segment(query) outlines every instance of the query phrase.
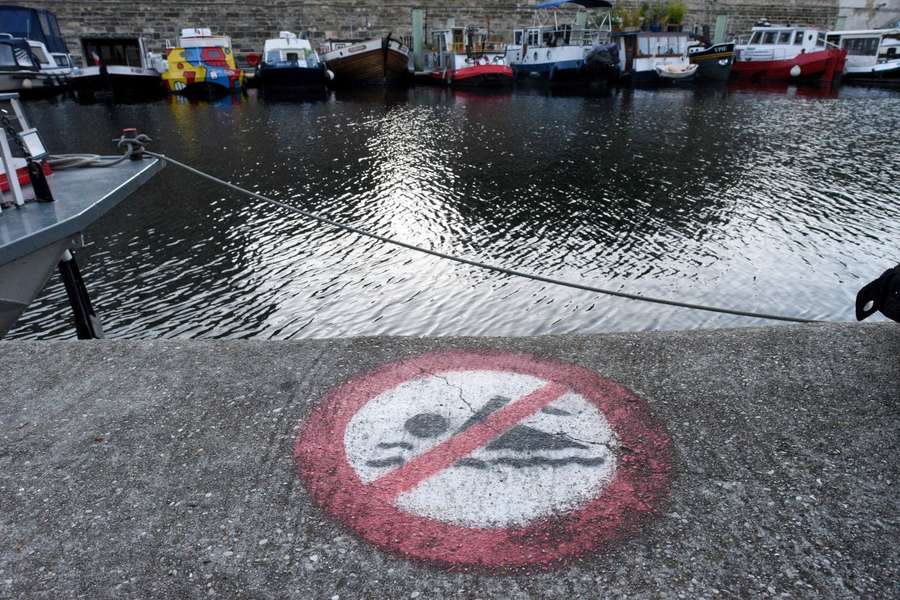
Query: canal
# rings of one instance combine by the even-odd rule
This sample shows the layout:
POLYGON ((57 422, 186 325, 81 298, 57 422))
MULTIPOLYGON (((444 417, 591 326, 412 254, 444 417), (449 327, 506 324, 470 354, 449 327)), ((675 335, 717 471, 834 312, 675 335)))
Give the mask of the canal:
MULTIPOLYGON (((81 106, 69 100, 27 103, 27 111, 52 152, 114 152, 111 140, 123 127, 137 127, 154 138, 152 148, 249 188, 338 220, 409 242, 516 269, 632 292, 693 302, 836 321, 852 320, 855 291, 900 259, 900 92, 847 87, 825 95, 803 88, 615 90, 608 94, 582 95, 524 89, 488 95, 424 88, 333 93, 316 102, 270 102, 253 92, 241 99, 193 103, 171 98, 151 104, 81 106)), ((519 335, 750 326, 764 321, 634 302, 498 275, 324 228, 296 215, 254 203, 171 167, 90 229, 78 257, 108 337, 288 338, 375 335, 519 335)), ((56 276, 7 338, 74 338, 64 291, 56 276)))

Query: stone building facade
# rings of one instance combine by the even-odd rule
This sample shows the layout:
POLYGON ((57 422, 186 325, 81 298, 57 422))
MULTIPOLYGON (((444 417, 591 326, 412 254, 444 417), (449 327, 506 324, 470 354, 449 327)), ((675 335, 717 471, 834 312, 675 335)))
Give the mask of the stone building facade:
MULTIPOLYGON (((458 25, 475 24, 508 37, 513 26, 531 23, 536 0, 513 2, 506 0, 458 0, 453 4, 431 0, 386 0, 379 2, 352 0, 209 0, 198 2, 179 0, 23 0, 20 5, 48 8, 55 13, 73 54, 81 55, 80 37, 88 36, 142 35, 152 50, 164 49, 167 40, 175 43, 181 27, 204 26, 231 36, 238 54, 260 50, 265 39, 275 35, 281 30, 300 32, 315 40, 331 37, 360 37, 382 35, 392 31, 396 36, 409 35, 411 28, 411 9, 425 8, 427 29, 444 27, 448 18, 453 17, 458 25)), ((881 15, 889 16, 891 9, 897 11, 899 0, 701 0, 686 0, 689 10, 685 23, 686 28, 702 33, 704 25, 712 30, 718 16, 726 16, 728 37, 744 33, 761 17, 774 22, 788 22, 827 28, 835 28, 843 4, 863 4, 863 11, 874 21, 881 15)), ((625 0, 624 6, 635 6, 640 2, 625 0)))

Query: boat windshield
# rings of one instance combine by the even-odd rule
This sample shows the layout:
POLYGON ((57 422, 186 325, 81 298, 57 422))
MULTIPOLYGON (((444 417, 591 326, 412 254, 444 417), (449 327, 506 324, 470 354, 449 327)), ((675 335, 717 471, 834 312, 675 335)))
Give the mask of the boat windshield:
POLYGON ((7 43, 0 42, 0 67, 16 67, 37 68, 29 52, 23 47, 17 46, 7 43))
POLYGON ((46 54, 43 49, 39 46, 31 46, 31 50, 34 55, 38 61, 38 62, 42 64, 46 64, 50 62, 46 54))
POLYGON ((300 67, 315 68, 319 66, 319 61, 317 55, 309 49, 275 49, 268 52, 265 61, 271 64, 282 62, 295 63, 300 67))

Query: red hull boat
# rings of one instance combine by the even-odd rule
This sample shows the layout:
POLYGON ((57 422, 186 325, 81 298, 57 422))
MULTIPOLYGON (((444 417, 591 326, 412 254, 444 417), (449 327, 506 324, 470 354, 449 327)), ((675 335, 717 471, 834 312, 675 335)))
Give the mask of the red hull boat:
POLYGON ((458 69, 450 70, 445 72, 435 71, 431 73, 432 77, 445 82, 454 87, 500 87, 514 84, 514 75, 511 67, 505 65, 491 64, 477 64, 458 69))
POLYGON ((512 85, 514 81, 513 69, 505 61, 505 47, 502 43, 489 40, 487 34, 473 27, 455 27, 451 29, 433 32, 433 41, 432 52, 426 54, 424 58, 429 80, 436 83, 448 84, 454 87, 473 87, 477 88, 500 87, 512 85))
POLYGON ((839 79, 844 69, 847 51, 826 42, 823 34, 815 30, 764 25, 753 28, 753 32, 749 43, 738 47, 737 57, 732 70, 732 77, 736 79, 753 80, 792 80, 833 82, 839 79))

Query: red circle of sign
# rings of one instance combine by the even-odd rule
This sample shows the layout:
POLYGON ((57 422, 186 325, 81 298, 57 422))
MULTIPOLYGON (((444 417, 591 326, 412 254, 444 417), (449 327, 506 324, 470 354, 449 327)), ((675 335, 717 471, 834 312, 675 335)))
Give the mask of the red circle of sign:
POLYGON ((315 502, 370 543, 385 550, 454 567, 485 568, 491 570, 525 566, 550 567, 635 531, 641 519, 653 511, 668 491, 671 474, 670 439, 662 426, 651 414, 646 404, 629 390, 582 367, 520 354, 478 351, 437 352, 380 367, 353 378, 329 392, 302 425, 293 453, 299 473, 315 502), (529 375, 566 385, 599 408, 621 443, 614 477, 593 500, 573 511, 509 528, 468 528, 405 512, 386 502, 361 481, 346 457, 343 435, 352 417, 370 400, 404 382, 431 374, 469 370, 504 371, 529 375))

